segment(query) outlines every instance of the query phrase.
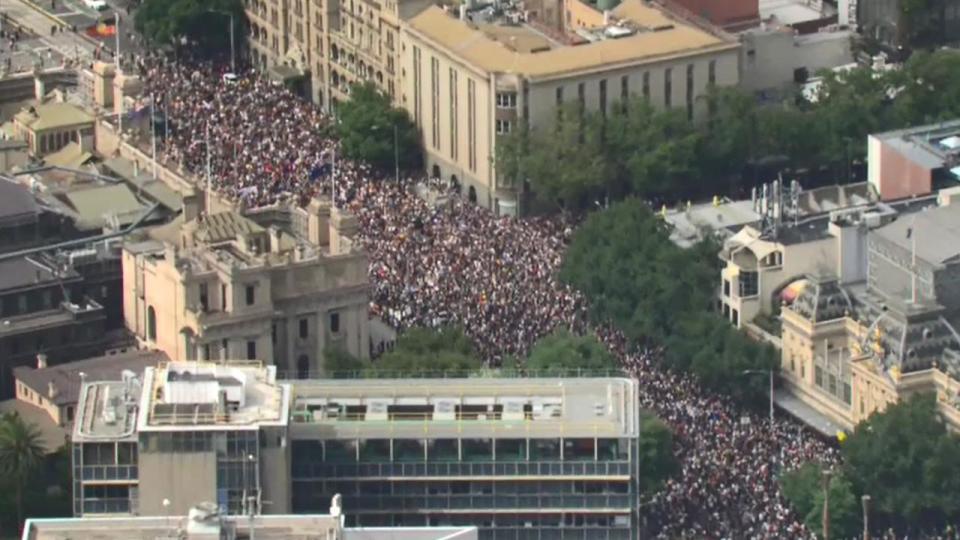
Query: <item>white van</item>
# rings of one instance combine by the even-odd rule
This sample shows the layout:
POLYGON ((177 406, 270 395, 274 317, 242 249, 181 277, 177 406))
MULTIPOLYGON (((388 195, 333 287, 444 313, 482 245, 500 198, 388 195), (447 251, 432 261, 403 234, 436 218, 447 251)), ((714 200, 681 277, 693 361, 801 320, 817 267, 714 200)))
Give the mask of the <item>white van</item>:
POLYGON ((109 8, 107 3, 103 0, 83 0, 85 6, 91 9, 98 11, 103 11, 109 8))

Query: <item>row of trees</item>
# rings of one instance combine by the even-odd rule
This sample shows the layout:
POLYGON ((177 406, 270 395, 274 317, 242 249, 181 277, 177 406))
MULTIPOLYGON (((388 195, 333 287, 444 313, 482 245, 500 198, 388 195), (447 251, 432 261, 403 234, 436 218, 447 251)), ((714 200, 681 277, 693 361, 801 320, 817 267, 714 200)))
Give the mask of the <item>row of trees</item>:
POLYGON ((742 377, 743 371, 777 369, 776 352, 769 346, 756 343, 713 312, 718 272, 715 243, 705 242, 689 250, 683 250, 670 241, 664 222, 639 199, 627 199, 602 212, 593 213, 578 229, 566 253, 560 274, 561 279, 584 293, 589 300, 590 316, 598 323, 613 322, 632 342, 647 346, 667 345, 666 360, 668 367, 693 374, 707 387, 741 397, 747 402, 762 402, 766 393, 764 381, 754 377, 742 377))
POLYGON ((242 2, 238 0, 144 0, 134 16, 135 29, 154 47, 181 47, 181 40, 196 44, 192 51, 202 51, 212 54, 226 53, 231 50, 229 25, 233 24, 235 42, 238 47, 245 43, 248 26, 242 2))
MULTIPOLYGON (((829 498, 830 530, 832 537, 849 538, 862 529, 861 514, 861 495, 870 495, 870 525, 873 530, 893 529, 901 535, 941 534, 946 524, 960 521, 960 439, 948 433, 944 424, 937 416, 935 396, 921 395, 897 404, 859 424, 854 432, 842 445, 843 464, 829 476, 829 498)), ((822 464, 812 462, 783 476, 781 482, 784 494, 797 512, 814 531, 821 532, 821 519, 824 502, 822 464)))
POLYGON ((497 167, 506 178, 528 180, 541 202, 558 203, 570 209, 582 209, 608 197, 614 199, 630 196, 671 201, 701 198, 719 194, 742 195, 780 169, 793 169, 808 188, 811 183, 849 180, 852 163, 865 159, 866 137, 870 133, 960 117, 960 55, 953 51, 914 54, 901 70, 885 71, 863 67, 841 74, 827 73, 814 104, 804 100, 761 106, 752 97, 735 88, 715 88, 706 98, 711 120, 701 124, 688 122, 684 110, 659 110, 640 96, 612 106, 609 111, 583 111, 577 103, 559 110, 555 125, 516 129, 498 144, 497 167))

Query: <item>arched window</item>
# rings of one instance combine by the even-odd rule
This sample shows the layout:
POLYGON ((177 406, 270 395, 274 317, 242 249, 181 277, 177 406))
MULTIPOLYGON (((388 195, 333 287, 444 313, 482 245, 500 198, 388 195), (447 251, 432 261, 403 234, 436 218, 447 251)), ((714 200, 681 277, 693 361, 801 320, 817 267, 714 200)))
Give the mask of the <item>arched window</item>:
POLYGON ((299 355, 297 362, 297 379, 307 379, 309 376, 310 366, 309 357, 306 355, 299 355))
POLYGON ((477 194, 475 189, 472 185, 471 187, 470 185, 468 193, 468 198, 470 202, 475 204, 477 201, 477 194))
POLYGON ((156 341, 156 314, 154 308, 151 306, 149 306, 147 312, 147 339, 151 341, 156 341))
POLYGON ((441 171, 439 166, 435 164, 432 168, 432 177, 435 178, 441 178, 441 171))

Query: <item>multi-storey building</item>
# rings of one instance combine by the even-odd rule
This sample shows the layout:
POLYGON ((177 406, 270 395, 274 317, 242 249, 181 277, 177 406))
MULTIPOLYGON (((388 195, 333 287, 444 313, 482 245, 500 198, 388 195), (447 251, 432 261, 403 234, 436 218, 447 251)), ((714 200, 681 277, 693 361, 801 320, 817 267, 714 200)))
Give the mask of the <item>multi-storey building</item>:
POLYGON ((174 514, 201 497, 216 501, 230 514, 254 511, 269 513, 314 513, 325 510, 333 496, 341 495, 349 525, 368 527, 478 525, 481 538, 541 538, 624 539, 636 537, 638 500, 638 406, 636 381, 617 378, 551 379, 462 379, 418 380, 416 386, 402 380, 296 380, 285 384, 275 380, 273 367, 175 362, 146 370, 143 382, 87 384, 82 391, 74 433, 75 514, 89 516, 100 513, 161 514, 162 499, 167 498, 174 514))
POLYGON ((124 314, 128 327, 144 345, 164 350, 172 360, 259 359, 278 366, 281 371, 305 377, 322 369, 322 352, 329 347, 341 347, 359 358, 369 355, 367 256, 351 239, 357 228, 356 218, 316 199, 307 208, 273 209, 259 213, 255 220, 232 211, 198 215, 192 205, 184 210, 188 217, 152 231, 141 241, 127 243, 123 251, 124 314))
POLYGON ((839 424, 850 427, 893 402, 918 392, 935 392, 941 411, 954 430, 960 430, 960 403, 957 399, 960 382, 960 290, 957 285, 960 274, 960 209, 955 196, 943 200, 944 205, 898 219, 868 232, 859 252, 848 255, 866 269, 861 279, 852 281, 833 275, 807 277, 808 284, 795 302, 783 309, 782 369, 785 382, 810 406, 839 424))
POLYGON ((960 38, 960 0, 946 0, 924 4, 919 8, 905 7, 905 0, 839 0, 840 23, 855 27, 865 36, 893 49, 911 46, 911 34, 915 35, 922 34, 920 41, 930 44, 936 44, 953 42, 960 38))
POLYGON ((525 123, 535 129, 547 129, 556 117, 557 107, 576 102, 589 110, 611 111, 616 102, 634 96, 646 97, 657 108, 681 108, 691 119, 707 114, 707 105, 701 98, 711 86, 735 85, 738 81, 738 42, 715 28, 695 26, 641 0, 627 0, 606 13, 585 6, 578 23, 561 36, 542 31, 525 22, 524 12, 507 4, 501 18, 462 6, 458 15, 436 6, 425 9, 401 28, 401 101, 422 131, 427 164, 431 174, 460 184, 468 198, 504 214, 516 214, 519 195, 527 191, 525 182, 498 176, 495 161, 498 138, 525 123))
POLYGON ((331 18, 328 32, 329 48, 328 76, 323 87, 329 101, 321 103, 333 109, 338 102, 348 99, 350 85, 359 82, 371 81, 395 103, 399 100, 401 54, 400 27, 402 22, 414 16, 431 5, 431 0, 382 0, 378 1, 344 0, 331 18))

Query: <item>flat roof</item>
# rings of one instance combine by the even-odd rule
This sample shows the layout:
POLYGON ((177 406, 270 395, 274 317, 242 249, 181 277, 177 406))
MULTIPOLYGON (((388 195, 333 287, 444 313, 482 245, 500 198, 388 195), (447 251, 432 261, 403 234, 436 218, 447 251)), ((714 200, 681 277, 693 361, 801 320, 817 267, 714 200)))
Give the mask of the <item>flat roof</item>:
POLYGON ((72 441, 77 442, 85 442, 129 440, 136 440, 137 414, 137 402, 142 379, 138 379, 137 383, 120 381, 99 381, 84 384, 81 389, 76 411, 72 441))
POLYGON ((956 261, 960 255, 960 204, 952 204, 916 212, 899 219, 871 232, 909 251, 915 247, 917 257, 936 265, 940 265, 956 261))
POLYGON ((170 362, 146 368, 137 424, 138 431, 182 431, 256 429, 261 426, 280 426, 288 424, 290 385, 276 382, 276 366, 264 366, 257 362, 234 361, 221 364, 202 362, 170 362), (233 405, 224 411, 218 402, 221 392, 226 392, 227 398, 233 405))
POLYGON ((54 453, 69 441, 67 430, 54 422, 48 412, 33 404, 16 399, 10 399, 0 403, 0 414, 16 413, 24 420, 38 429, 40 436, 40 443, 47 453, 54 453))
POLYGON ((638 402, 636 382, 628 378, 557 378, 515 379, 503 378, 337 380, 303 380, 295 382, 291 426, 292 433, 314 438, 399 438, 516 437, 634 437, 638 432, 638 402), (365 406, 366 412, 351 416, 336 412, 350 406, 365 406), (469 406, 469 412, 459 412, 461 406, 469 406))
MULTIPOLYGON (((28 256, 0 261, 0 291, 44 285, 58 281, 58 277, 49 266, 28 256)), ((61 278, 68 279, 78 276, 74 270, 70 269, 61 278)))
POLYGON ((761 19, 767 19, 770 17, 775 17, 777 22, 788 25, 797 24, 809 21, 822 19, 833 14, 832 10, 828 12, 823 12, 810 6, 809 3, 801 0, 759 0, 759 10, 761 19))
POLYGON ((0 219, 9 218, 16 218, 26 216, 35 216, 38 212, 38 207, 35 199, 30 191, 27 187, 6 178, 0 178, 0 219))
POLYGON ((656 61, 668 57, 701 53, 707 51, 739 48, 738 42, 726 40, 667 16, 665 12, 646 5, 642 0, 626 0, 613 10, 614 15, 627 19, 647 29, 628 37, 610 39, 574 46, 563 46, 540 52, 517 52, 475 26, 460 20, 440 7, 432 6, 409 20, 409 26, 414 32, 444 48, 452 55, 488 72, 516 73, 535 78, 549 78, 593 70, 602 66, 629 65, 656 61))
POLYGON ((313 540, 460 540, 476 540, 478 532, 476 526, 448 527, 407 527, 343 528, 341 517, 318 514, 288 515, 268 515, 253 516, 220 516, 208 524, 187 516, 55 518, 51 519, 28 519, 23 527, 22 540, 156 540, 162 538, 179 538, 185 540, 219 538, 222 530, 234 532, 238 538, 252 537, 250 531, 251 523, 258 539, 288 540, 292 538, 309 538, 313 540))
POLYGON ((128 186, 120 184, 93 187, 68 191, 63 196, 71 207, 76 211, 79 217, 79 226, 83 228, 101 227, 105 224, 109 215, 115 215, 123 226, 132 223, 142 214, 146 207, 137 199, 128 186))
POLYGON ((750 224, 756 224, 761 220, 761 216, 753 210, 753 201, 747 200, 722 202, 715 206, 710 202, 693 205, 688 209, 668 210, 665 217, 666 222, 671 225, 670 239, 676 244, 682 247, 691 247, 704 238, 703 231, 713 233, 723 230, 731 230, 750 224))

